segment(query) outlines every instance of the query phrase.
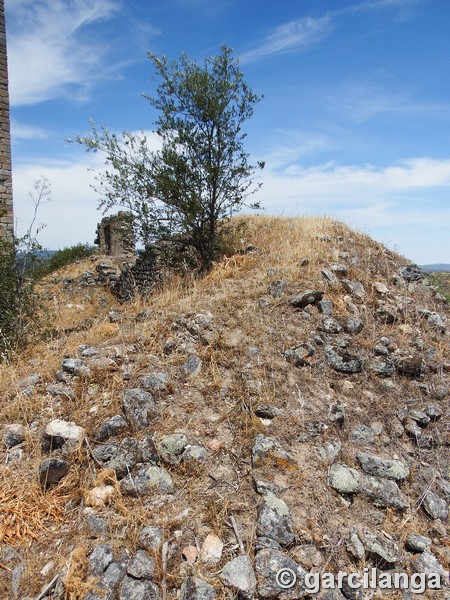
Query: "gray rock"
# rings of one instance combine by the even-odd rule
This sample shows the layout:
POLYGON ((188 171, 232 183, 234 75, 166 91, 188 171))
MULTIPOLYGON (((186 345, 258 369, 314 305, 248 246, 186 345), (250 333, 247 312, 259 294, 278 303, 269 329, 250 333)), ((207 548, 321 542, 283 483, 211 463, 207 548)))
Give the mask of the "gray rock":
POLYGON ((359 536, 367 552, 380 558, 387 563, 391 564, 395 564, 399 557, 399 549, 393 541, 383 534, 377 534, 366 529, 361 532, 360 536, 359 536))
POLYGON ((39 374, 35 373, 19 380, 16 384, 16 387, 18 391, 23 391, 28 389, 29 388, 33 388, 40 383, 41 383, 41 377, 39 374))
POLYGON ((132 578, 133 577, 126 576, 121 583, 119 593, 119 600, 160 600, 161 596, 158 586, 150 581, 137 580, 132 578))
POLYGON ((327 316, 331 315, 333 311, 333 302, 329 300, 322 300, 317 303, 317 304, 319 311, 323 314, 327 316))
POLYGON ((404 279, 409 282, 418 281, 424 279, 425 275, 423 271, 415 264, 409 264, 399 270, 399 275, 404 279))
POLYGON ((346 419, 345 405, 339 400, 331 404, 329 411, 329 420, 337 425, 342 426, 346 419))
POLYGON ((362 560, 365 555, 365 549, 363 544, 361 540, 356 532, 352 532, 349 536, 346 547, 351 556, 357 560, 362 560))
POLYGON ((119 311, 114 309, 113 309, 108 312, 108 318, 111 323, 115 323, 120 322, 121 318, 121 315, 119 311))
POLYGON ((391 359, 387 358, 385 359, 377 358, 372 360, 370 364, 370 369, 380 377, 391 377, 395 373, 396 367, 395 363, 391 359))
POLYGON ((416 409, 412 409, 407 412, 407 417, 411 418, 412 419, 420 425, 424 427, 426 427, 430 422, 430 417, 424 412, 416 409))
POLYGON ((363 367, 363 363, 362 359, 349 353, 345 350, 338 348, 334 348, 331 346, 325 346, 325 361, 331 368, 339 372, 350 373, 358 373, 362 371, 363 367))
POLYGON ((240 597, 246 600, 252 599, 256 590, 256 580, 250 557, 247 555, 242 555, 226 563, 222 569, 221 580, 224 585, 237 591, 240 597))
POLYGON ((59 383, 60 384, 49 384, 46 386, 46 390, 49 395, 57 398, 62 397, 72 399, 75 397, 75 392, 70 386, 59 383))
POLYGON ((110 460, 117 452, 118 448, 117 444, 103 444, 93 448, 92 452, 96 460, 102 462, 106 462, 110 460))
POLYGON ((382 479, 371 476, 365 476, 361 482, 361 493, 366 497, 372 501, 374 505, 380 508, 386 508, 388 507, 403 511, 408 509, 410 505, 406 497, 400 490, 394 480, 382 479))
POLYGON ((447 502, 442 498, 433 492, 428 491, 424 497, 422 505, 425 511, 430 518, 434 520, 439 519, 445 522, 448 518, 449 512, 449 507, 447 502))
POLYGON ((396 308, 385 302, 379 301, 377 303, 377 308, 375 312, 375 317, 380 321, 386 324, 394 324, 397 319, 397 313, 396 308))
POLYGON ((353 279, 353 280, 342 279, 341 282, 346 291, 359 299, 363 299, 365 295, 365 290, 363 284, 357 280, 353 279))
POLYGON ((331 270, 327 269, 322 269, 321 272, 322 275, 328 284, 332 287, 336 287, 339 282, 338 278, 336 276, 331 270))
POLYGON ((129 475, 121 481, 120 486, 121 491, 126 495, 137 497, 145 496, 151 493, 162 493, 166 494, 173 493, 174 489, 174 485, 171 476, 164 468, 155 466, 143 465, 137 465, 129 475))
POLYGON ((315 346, 309 341, 307 341, 294 348, 287 349, 283 354, 284 358, 296 366, 301 367, 311 364, 311 360, 315 353, 315 346))
POLYGON ((375 435, 371 428, 365 425, 361 424, 354 427, 351 429, 349 436, 350 441, 355 444, 364 446, 371 445, 375 444, 375 435))
POLYGON ((424 409, 425 414, 429 417, 430 421, 435 421, 439 420, 442 416, 443 412, 439 406, 435 405, 429 405, 424 409))
POLYGON ((322 319, 322 323, 320 324, 318 329, 323 332, 332 334, 336 334, 341 333, 342 327, 339 323, 334 317, 330 316, 326 316, 322 319))
POLYGON ((185 448, 184 453, 183 451, 182 458, 183 462, 196 461, 202 461, 206 459, 207 455, 207 451, 203 446, 195 445, 188 444, 185 448))
POLYGON ((63 459, 53 458, 49 458, 42 461, 39 468, 39 476, 40 484, 43 489, 47 489, 51 486, 59 482, 69 471, 69 463, 63 459))
POLYGON ((293 307, 302 309, 309 305, 314 305, 318 303, 323 298, 324 292, 317 290, 306 290, 303 294, 293 297, 290 302, 293 307))
MULTIPOLYGON (((284 553, 275 549, 269 548, 264 548, 256 554, 255 563, 255 568, 258 579, 258 597, 261 598, 287 600, 302 599, 305 595, 305 589, 304 580, 305 572, 297 563, 284 553), (283 588, 278 584, 277 579, 278 574, 283 571, 289 579, 290 574, 294 585, 290 588, 283 588)), ((290 580, 286 579, 285 583, 290 584, 290 580)))
POLYGON ((420 378, 424 374, 425 370, 425 363, 421 355, 410 355, 402 357, 398 360, 397 365, 397 369, 400 374, 412 377, 413 378, 420 378))
POLYGON ((430 549, 432 541, 430 538, 417 534, 410 534, 407 539, 405 545, 407 550, 415 553, 419 553, 426 552, 430 549))
POLYGON ((347 494, 358 493, 361 489, 362 475, 357 470, 342 464, 335 463, 330 467, 329 472, 328 483, 333 489, 342 494, 347 494))
POLYGON ((183 582, 180 592, 180 600, 215 600, 216 595, 213 587, 205 581, 197 577, 188 577, 183 582))
POLYGON ((273 419, 277 416, 283 415, 284 413, 283 409, 272 406, 262 404, 257 407, 254 412, 256 416, 265 419, 269 419, 269 420, 273 419))
POLYGON ((72 422, 68 422, 60 419, 55 419, 50 422, 47 425, 42 436, 41 443, 43 453, 48 453, 56 449, 61 448, 66 445, 70 449, 75 450, 79 447, 86 434, 85 430, 81 427, 72 422))
POLYGON ((83 363, 80 359, 72 358, 67 358, 62 361, 61 366, 62 371, 71 375, 79 375, 82 371, 83 363))
POLYGON ((152 577, 155 570, 155 564, 154 560, 150 558, 145 550, 138 550, 135 555, 132 559, 127 568, 127 574, 136 579, 141 579, 150 580, 152 577))
POLYGON ((153 394, 164 392, 168 389, 169 381, 169 377, 167 373, 163 372, 159 372, 150 374, 143 376, 140 380, 142 387, 153 394))
POLYGON ((78 348, 78 353, 80 357, 90 358, 91 357, 98 356, 99 352, 96 348, 91 346, 85 345, 80 345, 78 348))
POLYGON ((349 316, 346 320, 344 324, 344 331, 351 335, 355 335, 361 332, 364 326, 363 322, 360 318, 353 316, 349 316))
POLYGON ((348 271, 347 267, 343 264, 335 263, 337 264, 331 264, 330 269, 333 273, 339 277, 345 277, 348 275, 348 271))
POLYGON ((125 569, 123 565, 113 562, 108 567, 102 577, 93 585, 93 589, 85 596, 84 600, 113 600, 115 597, 115 593, 119 585, 119 584, 125 573, 125 569))
POLYGON ((396 481, 401 481, 407 478, 410 471, 408 465, 398 460, 392 459, 387 459, 377 456, 361 452, 356 455, 357 459, 365 473, 378 477, 395 480, 396 481))
POLYGON ((110 459, 108 464, 108 468, 113 469, 120 480, 130 473, 135 466, 140 463, 148 463, 157 461, 157 455, 155 446, 152 440, 148 437, 142 439, 130 438, 124 438, 110 459))
POLYGON ((175 465, 181 462, 183 453, 189 443, 186 435, 180 433, 176 433, 163 437, 157 445, 158 454, 163 462, 170 465, 175 465))
POLYGON ((84 524, 91 534, 95 536, 100 536, 106 533, 108 529, 108 525, 106 521, 94 513, 88 513, 84 520, 84 524))
POLYGON ((91 553, 88 558, 88 573, 94 576, 98 576, 102 575, 113 561, 114 559, 114 554, 113 547, 109 544, 105 544, 96 547, 91 553))
POLYGON ((436 312, 430 311, 426 309, 418 309, 418 313, 422 316, 424 316, 427 321, 428 325, 433 329, 437 331, 442 334, 446 333, 447 323, 447 319, 436 312))
POLYGON ((264 434, 257 434, 252 450, 252 464, 253 468, 267 464, 268 461, 273 460, 276 462, 285 463, 292 466, 296 466, 296 463, 292 456, 286 451, 284 449, 276 438, 263 435, 264 434))
POLYGON ((139 535, 138 542, 143 548, 150 552, 158 550, 163 542, 163 531, 160 527, 156 526, 145 526, 141 531, 139 535))
POLYGON ((322 460, 330 463, 334 461, 340 453, 342 448, 341 444, 339 440, 331 440, 333 441, 328 441, 323 444, 318 446, 317 449, 322 460))
POLYGON ((3 434, 3 443, 5 447, 9 449, 20 444, 25 441, 25 427, 21 424, 9 424, 11 425, 6 425, 3 434))
POLYGON ((420 573, 424 573, 428 575, 437 574, 441 577, 441 583, 445 585, 445 582, 448 581, 448 575, 444 567, 434 555, 429 552, 423 552, 418 556, 411 559, 411 563, 413 568, 413 572, 420 573))
POLYGON ((288 506, 282 499, 278 498, 271 492, 267 492, 264 496, 262 504, 259 509, 257 525, 257 535, 271 538, 275 540, 283 546, 292 543, 294 539, 293 526, 292 520, 288 506))
POLYGON ((104 441, 111 437, 123 432, 128 427, 128 423, 122 414, 116 415, 109 418, 102 423, 98 429, 98 430, 94 438, 98 441, 104 441))
POLYGON ((193 377, 197 376, 200 372, 202 367, 202 362, 200 358, 195 355, 191 355, 181 366, 179 370, 182 376, 186 378, 193 377))
POLYGON ((256 550, 257 552, 263 549, 267 548, 271 548, 279 551, 282 552, 283 550, 280 544, 275 540, 271 538, 264 536, 259 536, 256 540, 256 550))
POLYGON ((140 389, 129 389, 124 392, 123 399, 123 408, 127 421, 133 428, 137 430, 148 426, 153 419, 158 415, 157 406, 154 397, 150 393, 140 389))
POLYGON ((272 297, 277 298, 281 297, 283 294, 285 290, 287 285, 287 281, 283 279, 280 279, 269 284, 268 288, 268 292, 272 297))

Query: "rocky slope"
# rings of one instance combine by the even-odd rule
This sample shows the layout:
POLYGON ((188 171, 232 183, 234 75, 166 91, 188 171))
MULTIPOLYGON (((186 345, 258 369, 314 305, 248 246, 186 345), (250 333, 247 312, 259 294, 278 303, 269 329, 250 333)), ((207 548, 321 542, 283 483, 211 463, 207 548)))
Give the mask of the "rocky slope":
POLYGON ((448 305, 417 267, 361 234, 329 219, 269 219, 245 219, 240 253, 219 264, 202 282, 172 281, 146 301, 120 305, 99 285, 97 272, 104 273, 107 260, 99 256, 58 275, 59 281, 48 280, 44 295, 53 316, 54 337, 2 369, 0 385, 3 446, 0 455, 0 598, 172 599, 257 598, 350 600, 362 598, 410 598, 418 588, 409 578, 409 590, 380 589, 393 574, 439 573, 442 586, 436 590, 432 574, 422 598, 449 599, 450 538, 447 530, 450 494, 449 428, 450 371, 448 305), (343 574, 336 590, 327 590, 326 580, 341 572, 378 577, 379 589, 359 589, 343 574), (314 574, 323 578, 320 593, 314 586, 314 574))

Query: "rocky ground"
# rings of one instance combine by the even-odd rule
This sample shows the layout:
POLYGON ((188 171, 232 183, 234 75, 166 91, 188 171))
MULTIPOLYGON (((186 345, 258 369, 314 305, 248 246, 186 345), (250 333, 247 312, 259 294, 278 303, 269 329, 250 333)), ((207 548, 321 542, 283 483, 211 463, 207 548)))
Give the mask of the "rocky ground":
POLYGON ((98 256, 52 278, 42 291, 53 319, 53 339, 32 348, 12 364, 2 367, 0 386, 3 448, 0 453, 0 598, 142 599, 319 598, 330 600, 414 597, 414 584, 404 591, 383 589, 383 582, 397 574, 428 573, 428 587, 422 598, 449 599, 450 538, 448 532, 450 489, 449 430, 450 373, 448 304, 417 267, 363 235, 329 219, 283 219, 247 218, 239 253, 223 261, 202 281, 174 280, 145 300, 119 305, 101 284, 117 266, 98 256), (354 589, 351 578, 342 575, 338 590, 313 589, 312 578, 340 573, 369 573, 378 578, 379 589, 354 589), (440 575, 442 589, 433 589, 434 574, 440 575))

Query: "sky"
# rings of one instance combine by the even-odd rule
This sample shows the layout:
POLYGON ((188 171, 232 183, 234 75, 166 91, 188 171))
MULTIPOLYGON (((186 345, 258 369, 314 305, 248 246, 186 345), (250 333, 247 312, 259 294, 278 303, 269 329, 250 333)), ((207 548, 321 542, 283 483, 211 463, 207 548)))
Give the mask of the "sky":
POLYGON ((11 115, 14 206, 18 233, 26 231, 33 214, 33 185, 44 176, 50 183, 51 200, 39 207, 38 222, 46 224, 38 238, 45 248, 56 249, 82 242, 93 242, 97 222, 102 218, 93 184, 105 160, 100 154, 86 153, 81 145, 68 143, 66 139, 89 133, 91 119, 113 131, 152 131, 158 115, 142 94, 154 95, 157 85, 148 52, 176 59, 183 53, 199 62, 220 52, 221 45, 231 46, 253 91, 264 96, 246 126, 246 148, 253 159, 267 162, 261 177, 263 185, 257 196, 267 214, 290 216, 330 215, 364 232, 419 264, 450 262, 450 1, 444 0, 282 0, 267 2, 252 0, 5 0, 11 115))

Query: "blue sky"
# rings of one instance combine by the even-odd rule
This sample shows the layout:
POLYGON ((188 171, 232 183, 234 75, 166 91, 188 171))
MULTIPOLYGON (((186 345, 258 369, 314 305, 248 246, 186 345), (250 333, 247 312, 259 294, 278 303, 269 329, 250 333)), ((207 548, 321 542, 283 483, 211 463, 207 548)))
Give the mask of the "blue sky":
POLYGON ((40 208, 39 220, 47 225, 39 237, 44 246, 57 249, 79 242, 92 242, 96 226, 101 217, 92 185, 95 169, 102 167, 102 156, 86 154, 80 146, 66 143, 64 139, 89 132, 89 117, 113 130, 151 131, 157 115, 141 94, 156 91, 147 51, 175 58, 184 52, 197 61, 218 53, 222 44, 233 47, 246 78, 255 92, 265 95, 248 124, 247 148, 254 160, 266 160, 259 197, 268 214, 296 215, 327 214, 346 221, 418 263, 450 262, 450 2, 446 0, 281 0, 270 2, 244 0, 5 0, 8 40, 15 214, 19 232, 27 227, 33 207, 28 194, 41 174, 50 180, 53 200, 40 208))

